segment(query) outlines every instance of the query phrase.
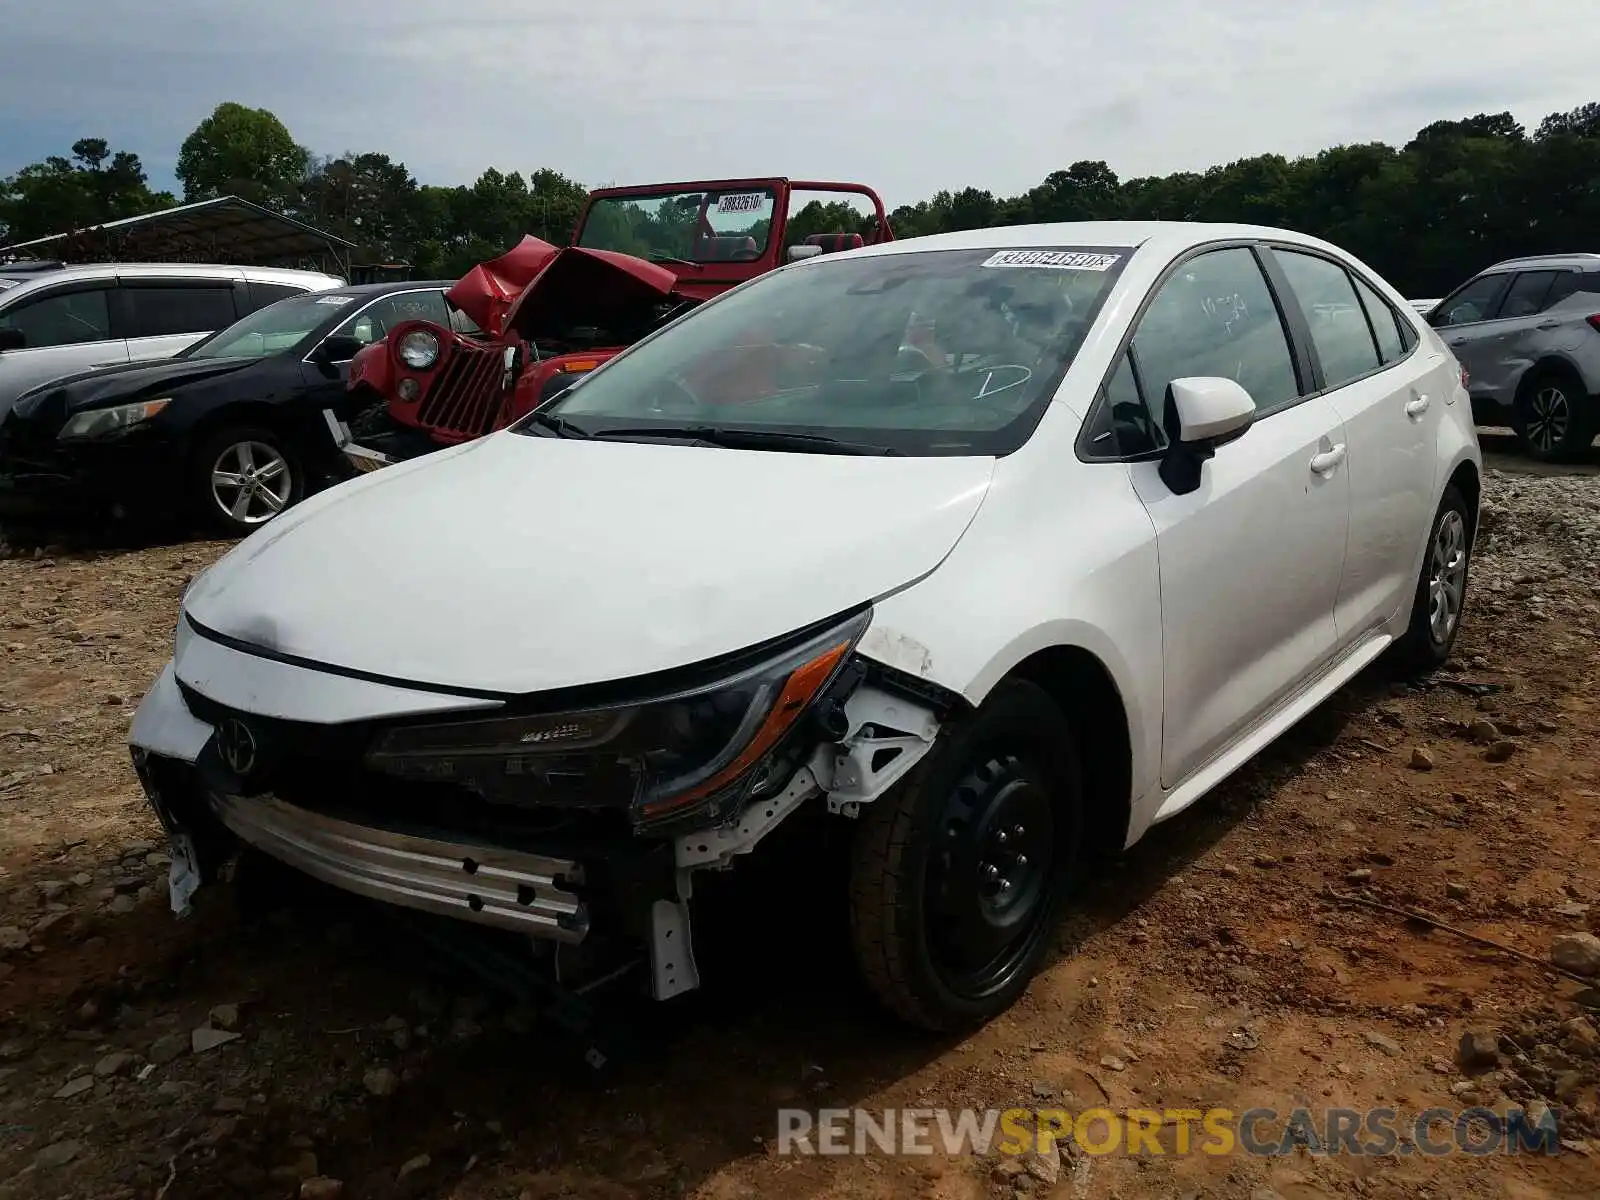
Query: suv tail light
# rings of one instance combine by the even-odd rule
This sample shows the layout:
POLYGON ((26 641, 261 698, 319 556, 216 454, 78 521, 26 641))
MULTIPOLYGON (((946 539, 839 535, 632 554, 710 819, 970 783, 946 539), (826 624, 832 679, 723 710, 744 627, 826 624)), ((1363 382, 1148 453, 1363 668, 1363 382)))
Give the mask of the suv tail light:
POLYGON ((1465 389, 1469 387, 1470 377, 1468 370, 1464 365, 1458 364, 1459 368, 1461 388, 1465 389))
POLYGON ((1589 324, 1598 331, 1600 331, 1600 314, 1590 315, 1586 320, 1589 324))

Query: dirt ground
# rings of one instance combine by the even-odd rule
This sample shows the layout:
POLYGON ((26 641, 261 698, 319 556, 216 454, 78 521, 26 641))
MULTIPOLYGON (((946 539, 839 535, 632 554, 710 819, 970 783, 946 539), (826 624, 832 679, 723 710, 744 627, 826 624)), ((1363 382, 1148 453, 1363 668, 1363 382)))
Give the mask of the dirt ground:
POLYGON ((169 652, 176 602, 187 580, 223 547, 199 543, 130 552, 14 552, 0 573, 0 1197, 211 1197, 704 1198, 1250 1197, 1600 1197, 1600 991, 1548 967, 1553 938, 1600 928, 1600 482, 1593 467, 1546 473, 1497 457, 1456 666, 1416 689, 1370 672, 1206 800, 1097 872, 1061 935, 1059 957, 1012 1012, 968 1039, 931 1041, 895 1029, 861 997, 833 917, 790 890, 762 898, 744 927, 703 945, 704 990, 661 1012, 642 1001, 615 1016, 645 1047, 601 1074, 576 1061, 570 1037, 425 955, 357 902, 242 905, 228 886, 200 891, 194 916, 180 922, 166 905, 164 844, 129 766, 124 736, 133 707, 169 652), (1551 1110, 1560 1124, 1560 1153, 1421 1158, 1404 1140, 1388 1155, 1070 1154, 1023 1173, 997 1155, 781 1157, 776 1148, 778 1107, 1025 1107, 1397 1109, 1401 1114, 1480 1105, 1551 1110), (1525 956, 1330 895, 1328 890, 1431 916, 1525 956), (1484 1034, 1483 1060, 1461 1064, 1460 1040, 1484 1034))

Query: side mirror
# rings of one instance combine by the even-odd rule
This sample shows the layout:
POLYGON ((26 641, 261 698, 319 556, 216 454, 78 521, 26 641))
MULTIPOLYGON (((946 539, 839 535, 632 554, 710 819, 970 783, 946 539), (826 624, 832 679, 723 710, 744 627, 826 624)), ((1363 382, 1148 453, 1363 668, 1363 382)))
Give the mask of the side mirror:
POLYGON ((1163 422, 1169 438, 1168 450, 1160 465, 1161 478, 1174 494, 1186 494, 1199 488, 1202 464, 1214 455, 1216 448, 1243 436, 1255 419, 1256 406, 1248 392, 1234 380, 1221 377, 1188 377, 1173 380, 1169 386, 1163 422))
POLYGON ((26 336, 23 331, 12 328, 0 328, 0 352, 25 349, 27 341, 26 336))
POLYGON ((787 256, 789 261, 800 261, 823 254, 822 246, 807 244, 788 246, 787 256))
POLYGON ((323 340, 315 350, 313 356, 316 361, 327 364, 334 364, 348 362, 368 344, 355 337, 344 335, 331 335, 323 340))

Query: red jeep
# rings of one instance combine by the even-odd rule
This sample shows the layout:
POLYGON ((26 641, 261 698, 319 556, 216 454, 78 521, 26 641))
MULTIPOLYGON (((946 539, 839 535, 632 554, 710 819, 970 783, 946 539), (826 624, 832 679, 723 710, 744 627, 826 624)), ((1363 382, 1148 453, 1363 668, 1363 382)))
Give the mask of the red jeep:
POLYGON ((465 316, 478 332, 468 333, 425 321, 407 321, 359 352, 351 363, 348 386, 369 398, 347 429, 330 411, 325 415, 350 464, 363 471, 486 435, 524 415, 621 350, 707 299, 787 261, 893 239, 883 202, 873 189, 860 184, 759 178, 599 189, 590 194, 568 246, 558 248, 531 235, 503 256, 476 266, 446 293, 456 318, 465 316), (790 198, 795 193, 841 193, 864 197, 874 208, 862 231, 813 233, 788 246, 790 198))

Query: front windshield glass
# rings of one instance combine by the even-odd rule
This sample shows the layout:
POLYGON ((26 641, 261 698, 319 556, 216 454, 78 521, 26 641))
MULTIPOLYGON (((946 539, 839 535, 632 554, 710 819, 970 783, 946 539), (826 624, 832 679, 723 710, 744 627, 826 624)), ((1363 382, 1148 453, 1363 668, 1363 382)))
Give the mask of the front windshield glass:
POLYGON ((591 206, 577 239, 578 246, 621 252, 654 261, 701 263, 755 261, 766 251, 775 203, 774 189, 711 191, 694 190, 598 199, 591 206))
POLYGON ((337 312, 354 303, 358 297, 346 293, 327 292, 306 294, 278 301, 254 312, 190 349, 185 356, 194 359, 263 358, 290 350, 337 312))
POLYGON ((1048 247, 1016 250, 953 250, 820 260, 772 273, 707 305, 603 367, 513 428, 533 434, 556 426, 578 436, 623 437, 739 431, 759 436, 798 435, 825 451, 829 441, 906 455, 1006 454, 1026 441, 1132 250, 1114 247, 1048 247))

